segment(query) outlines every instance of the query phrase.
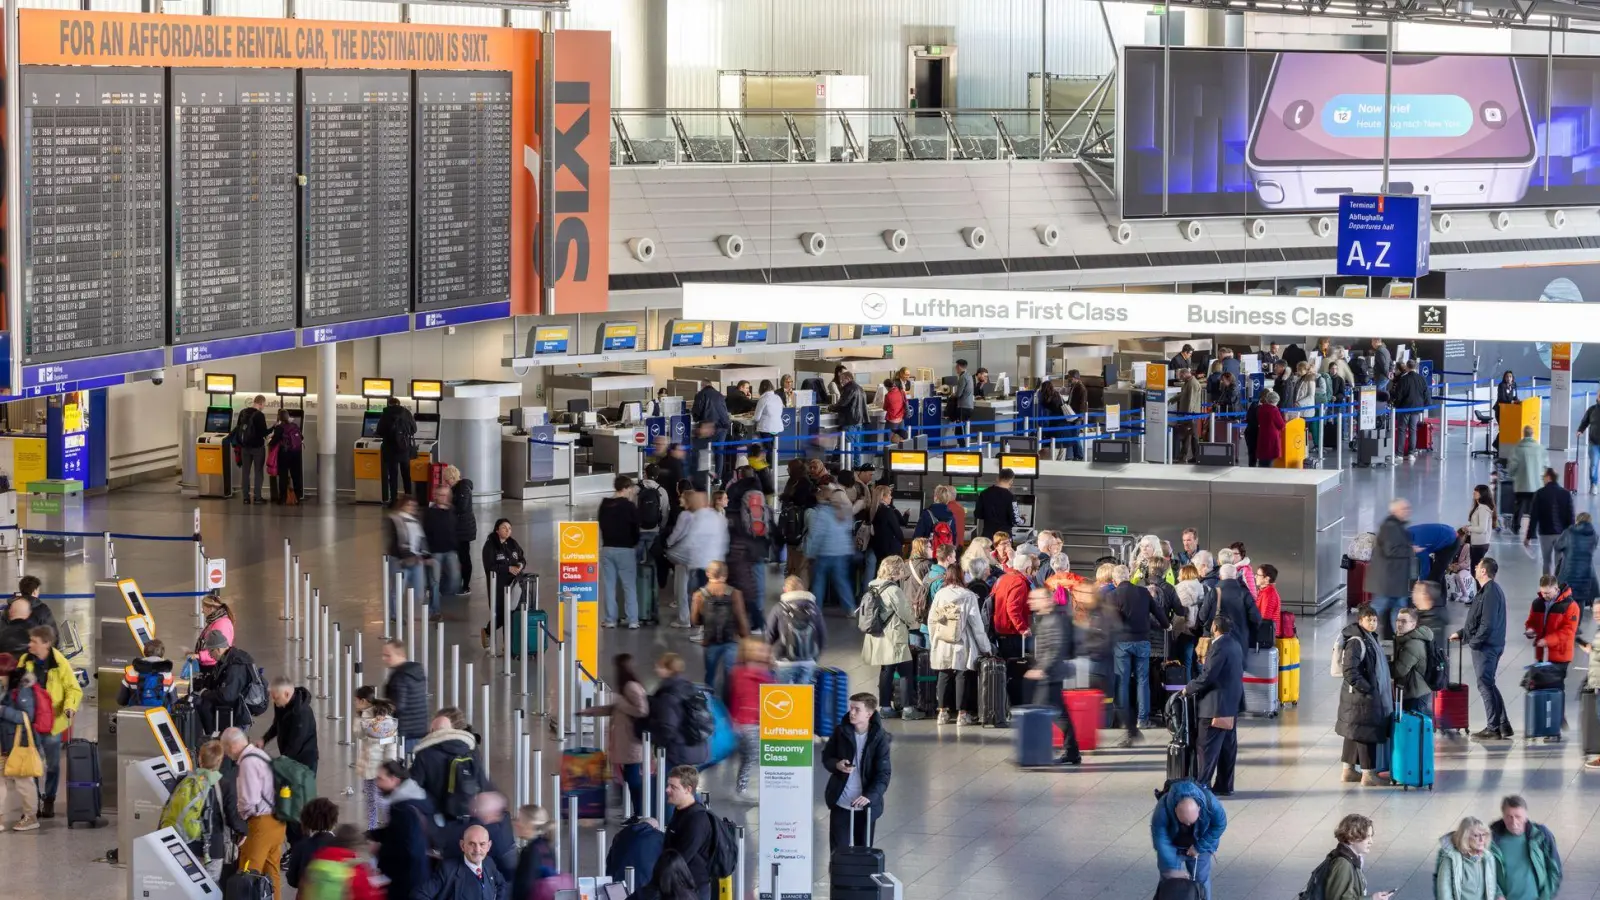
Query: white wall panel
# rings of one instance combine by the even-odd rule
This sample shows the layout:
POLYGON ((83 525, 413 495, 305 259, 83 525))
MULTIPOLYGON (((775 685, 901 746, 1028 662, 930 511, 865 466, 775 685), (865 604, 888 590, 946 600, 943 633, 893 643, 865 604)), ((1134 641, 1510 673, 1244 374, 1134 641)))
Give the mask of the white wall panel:
POLYGON ((81 5, 75 0, 19 0, 19 5, 24 8, 63 9, 78 9, 81 5))
POLYGON ((264 17, 278 18, 284 16, 284 0, 214 0, 214 10, 216 15, 223 16, 264 17))
POLYGON ((501 10, 497 8, 474 6, 413 4, 410 8, 412 23, 423 24, 469 26, 500 26, 502 19, 501 10))
POLYGON ((310 19, 387 22, 398 22, 400 7, 398 3, 384 2, 377 0, 296 0, 296 14, 299 18, 310 19))

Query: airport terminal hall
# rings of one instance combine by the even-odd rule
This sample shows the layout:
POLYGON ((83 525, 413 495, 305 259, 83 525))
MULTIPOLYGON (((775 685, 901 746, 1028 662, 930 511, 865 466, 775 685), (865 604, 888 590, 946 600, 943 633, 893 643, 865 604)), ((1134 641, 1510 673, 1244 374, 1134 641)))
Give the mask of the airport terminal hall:
POLYGON ((0 0, 0 886, 6 895, 131 900, 1600 900, 1600 4, 1553 0, 0 0))

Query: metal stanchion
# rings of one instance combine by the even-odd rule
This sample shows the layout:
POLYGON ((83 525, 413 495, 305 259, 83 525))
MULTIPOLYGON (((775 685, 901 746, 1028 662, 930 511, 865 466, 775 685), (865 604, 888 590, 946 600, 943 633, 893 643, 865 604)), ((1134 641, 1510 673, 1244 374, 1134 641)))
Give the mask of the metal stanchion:
POLYGON ((463 711, 468 720, 472 722, 472 717, 476 684, 474 677, 474 663, 469 661, 465 665, 465 681, 466 687, 463 692, 466 704, 463 711))
POLYGON ((536 665, 538 660, 542 659, 542 655, 534 652, 535 648, 542 649, 542 635, 536 635, 530 631, 530 611, 525 603, 522 609, 522 641, 523 645, 518 667, 519 673, 519 693, 521 697, 526 698, 528 694, 527 670, 530 665, 536 665))
POLYGON ((281 620, 286 621, 292 619, 292 592, 295 581, 293 573, 298 571, 298 561, 292 555, 290 540, 284 539, 284 606, 281 620))
POLYGON ((355 684, 354 657, 352 648, 347 647, 344 651, 345 678, 347 685, 343 700, 345 713, 343 717, 345 725, 344 739, 340 741, 340 746, 349 746, 353 744, 354 721, 356 716, 353 706, 353 698, 355 690, 355 684))
POLYGON ((565 734, 566 712, 567 705, 565 692, 568 678, 566 673, 568 662, 568 642, 563 639, 559 646, 559 654, 557 676, 557 714, 556 725, 558 734, 565 734))
MULTIPOLYGON (((596 860, 596 877, 603 877, 605 873, 605 865, 607 846, 607 829, 602 825, 596 832, 598 854, 596 860)), ((735 896, 743 896, 736 892, 735 896)), ((742 854, 742 839, 740 853, 742 854)))
POLYGON ((641 797, 643 804, 642 815, 647 818, 659 815, 659 811, 654 809, 653 774, 653 757, 652 736, 647 730, 642 736, 643 763, 642 770, 642 784, 641 797))
POLYGON ((303 624, 298 627, 304 638, 302 642, 302 660, 309 662, 310 658, 310 646, 315 628, 313 613, 311 579, 310 573, 303 570, 300 583, 301 593, 300 607, 304 620, 303 624))
POLYGON ((329 673, 330 663, 334 661, 334 652, 330 644, 332 632, 331 611, 328 607, 322 606, 322 622, 319 640, 318 680, 319 690, 318 699, 326 699, 329 695, 329 673))
MULTIPOLYGON (((320 635, 320 611, 316 593, 308 589, 308 620, 307 627, 308 639, 304 648, 304 658, 307 664, 307 680, 315 680, 317 676, 317 664, 318 642, 320 635)), ((309 575, 306 582, 309 586, 309 575)))
POLYGON ((567 826, 569 830, 568 840, 571 856, 571 866, 570 871, 576 876, 580 870, 579 863, 579 832, 578 799, 576 795, 567 798, 567 826))
POLYGON ((512 607, 508 591, 507 601, 504 605, 502 628, 502 644, 504 656, 502 662, 502 676, 510 677, 512 633, 512 607))
POLYGON ((199 543, 199 537, 197 534, 194 543, 194 582, 195 586, 194 607, 194 613, 197 623, 203 621, 204 615, 202 605, 202 597, 206 590, 205 567, 206 558, 203 546, 199 543))
POLYGON ((356 633, 356 639, 354 643, 354 659, 353 678, 351 682, 351 692, 364 685, 363 659, 364 655, 364 633, 358 629, 356 633))
POLYGON ((562 872, 561 865, 561 825, 562 813, 560 801, 560 782, 558 774, 553 774, 550 781, 551 789, 551 802, 547 808, 550 812, 552 817, 551 832, 555 865, 558 873, 562 872))
MULTIPOLYGON (((540 662, 537 666, 537 690, 540 715, 548 718, 549 710, 549 700, 547 690, 547 667, 543 662, 542 656, 540 662)), ((544 633, 547 647, 549 635, 548 629, 544 633)), ((558 655, 560 655, 560 649, 558 644, 558 655)))
POLYGON ((439 683, 438 696, 442 699, 444 695, 444 655, 445 641, 444 622, 435 623, 435 670, 439 683))
MULTIPOLYGON (((531 781, 534 793, 532 802, 536 805, 544 806, 542 772, 543 768, 542 763, 543 748, 534 748, 531 752, 531 781)), ((533 747, 533 735, 524 735, 529 747, 533 747)))
MULTIPOLYGON (((481 730, 485 747, 492 746, 490 740, 493 716, 491 702, 490 685, 486 683, 481 686, 481 698, 483 715, 481 730)), ((489 777, 491 768, 489 754, 485 753, 483 757, 485 776, 489 777)), ((469 716, 469 721, 473 720, 469 716)))
MULTIPOLYGON (((656 769, 655 783, 657 794, 654 802, 658 817, 664 816, 666 805, 666 751, 662 748, 656 748, 656 757, 655 761, 656 769)), ((661 830, 665 830, 664 824, 661 830)))
MULTIPOLYGON (((416 650, 414 645, 415 635, 411 635, 409 641, 405 631, 404 602, 405 593, 404 580, 402 573, 395 572, 393 576, 393 586, 392 595, 395 638, 406 644, 408 656, 414 657, 416 650)), ((424 666, 427 660, 422 660, 424 666)))
POLYGON ((331 651, 329 655, 331 676, 327 681, 331 682, 326 693, 333 699, 327 718, 336 721, 341 718, 340 713, 340 703, 341 699, 339 678, 341 671, 339 656, 343 653, 342 630, 338 623, 333 623, 332 630, 331 651))
POLYGON ((458 643, 451 646, 451 664, 450 673, 451 677, 450 698, 450 706, 460 707, 460 677, 461 673, 460 662, 460 648, 458 643))
POLYGON ((576 506, 576 486, 577 479, 576 456, 576 442, 567 443, 568 467, 568 507, 576 506))
MULTIPOLYGON (((737 858, 733 886, 733 893, 735 897, 743 898, 749 896, 747 889, 746 868, 746 832, 743 825, 734 827, 737 838, 737 858)), ((773 884, 775 898, 776 896, 776 883, 773 884)))
POLYGON ((514 727, 512 747, 514 766, 514 792, 512 796, 516 798, 515 802, 520 803, 526 786, 524 779, 526 774, 521 763, 521 750, 523 743, 524 727, 521 709, 513 716, 514 727))
POLYGON ((531 767, 532 745, 532 735, 526 732, 521 735, 521 740, 517 748, 519 763, 519 778, 522 794, 518 801, 519 805, 526 805, 529 801, 534 783, 535 776, 531 767))
POLYGON ((386 641, 394 636, 391 621, 392 615, 389 562, 389 557, 384 555, 381 562, 380 583, 382 587, 382 594, 384 625, 384 637, 386 641))
MULTIPOLYGON (((435 666, 432 673, 427 672, 427 667, 430 660, 430 629, 427 622, 428 603, 424 602, 420 611, 423 619, 419 622, 413 619, 412 625, 415 629, 420 625, 420 658, 423 664, 425 672, 424 685, 424 694, 434 693, 430 688, 436 680, 442 678, 442 666, 435 666)), ((442 697, 442 689, 436 694, 442 697)))
POLYGON ((632 895, 635 891, 636 874, 634 866, 626 866, 624 872, 624 880, 628 895, 632 895))

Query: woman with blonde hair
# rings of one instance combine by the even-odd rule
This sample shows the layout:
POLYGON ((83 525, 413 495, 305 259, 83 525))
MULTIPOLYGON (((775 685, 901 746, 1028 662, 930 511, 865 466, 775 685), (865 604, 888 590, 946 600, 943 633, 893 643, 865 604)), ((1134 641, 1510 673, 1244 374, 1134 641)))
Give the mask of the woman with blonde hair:
MULTIPOLYGON (((950 578, 934 594, 928 613, 928 625, 931 639, 930 666, 938 675, 937 691, 938 724, 977 725, 977 671, 979 660, 992 652, 978 596, 957 578, 950 578)), ((966 559, 962 568, 969 581, 980 581, 988 575, 988 565, 981 556, 966 559)))
POLYGON ((1316 376, 1311 369, 1309 361, 1303 360, 1296 364, 1293 376, 1289 382, 1287 403, 1289 407, 1284 410, 1284 414, 1287 419, 1299 418, 1309 413, 1316 403, 1316 376))
POLYGON ((1115 563, 1106 562, 1099 565, 1096 570, 1094 581, 1096 592, 1100 594, 1108 593, 1115 588, 1114 575, 1116 567, 1115 563))
POLYGON ((1441 837, 1436 857, 1433 883, 1435 900, 1497 900, 1500 896, 1498 885, 1498 861, 1491 851, 1491 831, 1481 820, 1470 816, 1463 819, 1455 830, 1441 837))
POLYGON ((1186 672, 1192 677, 1195 650, 1201 630, 1200 618, 1206 596, 1206 587, 1196 566, 1189 564, 1180 568, 1175 590, 1180 607, 1184 614, 1184 626, 1180 629, 1175 621, 1171 635, 1170 657, 1183 662, 1186 672))
POLYGON ((960 557, 959 566, 963 573, 968 571, 968 563, 973 560, 983 560, 987 567, 987 574, 984 579, 991 583, 1003 573, 1003 569, 994 552, 994 544, 990 538, 983 536, 974 537, 960 557))
MULTIPOLYGON (((871 630, 864 635, 862 655, 865 664, 879 667, 879 712, 885 718, 901 717, 910 720, 925 718, 914 706, 916 679, 910 640, 911 631, 920 627, 901 583, 911 576, 904 558, 893 556, 880 562, 876 577, 869 585, 861 603, 876 606, 871 630), (891 706, 895 677, 898 673, 901 683, 901 703, 897 710, 891 706)), ((861 608, 858 612, 858 622, 866 621, 869 611, 861 608)))

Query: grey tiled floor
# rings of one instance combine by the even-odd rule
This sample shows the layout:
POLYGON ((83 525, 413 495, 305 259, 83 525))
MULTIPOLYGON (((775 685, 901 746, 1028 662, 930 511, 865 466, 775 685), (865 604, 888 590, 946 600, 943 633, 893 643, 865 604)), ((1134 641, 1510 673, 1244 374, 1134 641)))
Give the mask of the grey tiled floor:
MULTIPOLYGON (((1405 793, 1339 783, 1339 738, 1331 731, 1337 699, 1325 663, 1344 617, 1336 612, 1301 622, 1304 661, 1302 703, 1276 720, 1244 720, 1237 795, 1225 802, 1230 819, 1214 881, 1218 900, 1281 900, 1295 896, 1315 862, 1331 847, 1333 826, 1346 812, 1365 812, 1378 822, 1378 838, 1368 875, 1373 890, 1399 888, 1401 898, 1431 897, 1432 848, 1463 814, 1493 818, 1500 795, 1519 791, 1558 836, 1567 865, 1563 898, 1600 897, 1600 830, 1592 829, 1598 773, 1584 772, 1577 743, 1485 747, 1454 739, 1439 742, 1437 790, 1405 793)), ((1009 733, 894 721, 894 777, 877 841, 915 900, 1044 900, 1048 898, 1149 898, 1156 868, 1147 833, 1152 789, 1162 782, 1164 731, 1132 751, 1101 750, 1076 772, 1019 771, 1010 764, 1009 733)), ((310 506, 288 511, 201 500, 207 548, 228 559, 231 597, 241 616, 240 640, 270 671, 298 671, 281 622, 282 540, 290 538, 339 622, 364 625, 372 658, 382 626, 376 563, 384 538, 377 509, 310 506)), ((1457 438, 1451 454, 1385 470, 1351 472, 1346 531, 1373 530, 1391 495, 1411 497, 1418 521, 1461 521, 1472 484, 1485 479, 1486 462, 1467 460, 1457 438)), ((63 894, 89 889, 87 896, 124 896, 123 873, 95 860, 116 840, 110 830, 67 832, 60 820, 35 835, 0 834, 0 852, 11 884, 52 884, 63 894)), ((87 528, 186 534, 194 504, 165 484, 127 490, 89 502, 87 528)), ((1512 542, 1494 546, 1511 605, 1512 646, 1501 681, 1518 722, 1522 704, 1513 673, 1532 659, 1526 642, 1515 636, 1533 592, 1537 566, 1512 542)), ((138 578, 147 591, 189 589, 192 574, 186 544, 118 543, 120 572, 138 578)), ((508 516, 538 570, 551 575, 550 523, 570 514, 564 505, 529 503, 483 508, 479 520, 508 516)), ((648 658, 667 648, 685 652, 697 674, 699 655, 677 630, 604 631, 601 658, 623 648, 648 658)), ((537 714, 538 701, 515 698, 511 679, 496 679, 493 736, 496 775, 509 773, 508 710, 521 705, 537 714)), ((485 673, 475 631, 485 613, 481 588, 467 613, 465 597, 448 614, 447 634, 485 673)), ((100 566, 96 548, 85 565, 31 564, 54 592, 87 590, 100 566)), ((850 669, 856 689, 875 689, 877 675, 861 664, 850 624, 835 618, 839 643, 828 662, 850 669)), ((715 807, 756 829, 757 807, 733 802, 730 764, 709 778, 715 807)), ((323 791, 338 793, 349 779, 333 723, 325 720, 323 791)), ((156 601, 161 626, 192 634, 189 601, 156 601)), ((87 603, 68 601, 64 613, 87 623, 87 603)), ((585 830, 585 867, 592 867, 594 841, 585 830)), ((819 805, 819 842, 825 842, 825 811, 819 805)), ((1593 497, 1579 495, 1579 510, 1596 508, 1593 497)), ((1482 723, 1481 708, 1473 697, 1474 721, 1482 723)))

